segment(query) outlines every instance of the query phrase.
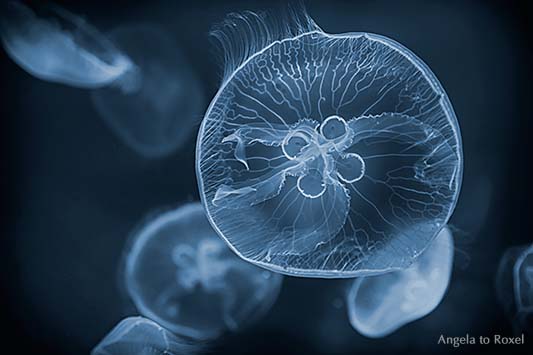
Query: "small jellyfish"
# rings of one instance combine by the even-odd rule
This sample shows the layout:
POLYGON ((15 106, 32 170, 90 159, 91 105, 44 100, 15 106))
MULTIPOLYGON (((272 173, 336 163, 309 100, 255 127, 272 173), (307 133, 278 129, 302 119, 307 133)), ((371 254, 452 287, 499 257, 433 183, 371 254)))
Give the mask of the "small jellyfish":
POLYGON ((53 6, 43 10, 44 14, 41 18, 29 8, 19 2, 10 2, 6 7, 6 12, 2 18, 0 29, 2 41, 7 54, 22 68, 32 75, 40 79, 76 87, 91 89, 110 85, 123 79, 129 78, 134 71, 134 64, 97 30, 83 19, 61 8, 53 6))
POLYGON ((110 33, 109 37, 112 42, 135 63, 137 84, 135 88, 127 87, 108 86, 92 92, 93 103, 97 111, 126 144, 145 157, 162 157, 171 153, 184 144, 200 120, 204 106, 204 99, 201 84, 175 41, 163 30, 156 26, 146 25, 133 25, 118 28, 110 33))
POLYGON ((443 298, 450 280, 453 263, 453 239, 449 228, 445 226, 437 237, 409 268, 380 275, 356 278, 347 295, 348 314, 351 325, 362 334, 368 337, 375 338, 387 336, 406 324, 421 318, 432 312, 439 304, 443 298))
POLYGON ((504 309, 507 316, 512 322, 516 332, 518 333, 526 331, 533 334, 533 244, 523 246, 513 247, 506 250, 500 261, 496 276, 496 287, 498 299, 504 309))
POLYGON ((92 351, 90 355, 190 355, 198 353, 202 346, 194 344, 173 334, 156 323, 148 319, 141 317, 129 317, 118 323, 92 351))
POLYGON ((338 34, 326 34, 308 17, 297 13, 289 20, 271 20, 265 15, 248 12, 232 15, 212 32, 223 47, 226 63, 223 83, 203 119, 197 142, 196 163, 200 194, 209 218, 219 233, 243 259, 272 270, 296 276, 333 278, 362 276, 406 268, 426 249, 449 219, 456 205, 462 177, 462 149, 458 123, 445 91, 427 65, 409 50, 390 38, 365 32, 338 34))
POLYGON ((270 309, 277 297, 281 286, 282 276, 259 268, 238 258, 210 226, 200 203, 191 203, 180 208, 157 215, 133 234, 131 246, 127 249, 124 258, 123 275, 126 291, 141 314, 156 321, 172 332, 195 339, 212 339, 227 331, 237 331, 257 320, 270 309))

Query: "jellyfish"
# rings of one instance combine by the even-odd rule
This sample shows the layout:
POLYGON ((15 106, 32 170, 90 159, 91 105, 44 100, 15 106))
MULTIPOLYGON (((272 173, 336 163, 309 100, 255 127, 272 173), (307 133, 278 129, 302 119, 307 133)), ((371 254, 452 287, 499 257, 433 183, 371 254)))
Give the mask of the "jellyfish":
POLYGON ((533 333, 533 244, 512 247, 506 250, 500 261, 496 276, 496 287, 498 300, 504 309, 506 315, 512 321, 514 329, 516 333, 524 332, 533 333))
POLYGON ((151 320, 141 317, 129 317, 118 323, 92 351, 90 355, 136 355, 140 354, 147 355, 189 355, 196 354, 203 347, 199 344, 195 344, 185 339, 178 337, 151 320))
POLYGON ((95 108, 115 134, 128 146, 143 157, 158 158, 167 156, 183 145, 196 125, 203 107, 203 94, 200 82, 177 44, 163 29, 150 25, 123 26, 105 35, 83 19, 57 6, 51 6, 44 11, 47 16, 40 17, 29 8, 19 3, 10 3, 7 16, 2 19, 0 30, 3 43, 7 53, 19 66, 32 75, 42 80, 90 90, 95 108))
POLYGON ((295 276, 333 278, 362 276, 407 268, 430 244, 450 218, 457 201, 462 177, 462 148, 458 123, 451 104, 442 86, 426 64, 408 49, 390 38, 365 32, 330 34, 323 31, 303 12, 294 11, 289 20, 271 19, 268 15, 252 13, 233 14, 213 31, 213 36, 223 47, 226 64, 222 85, 208 108, 201 125, 197 142, 196 165, 200 195, 210 220, 220 234, 242 258, 270 270, 295 276))
POLYGON ((177 209, 161 213, 151 219, 132 235, 132 243, 125 251, 123 277, 126 291, 141 314, 157 322, 174 333, 199 340, 212 339, 227 331, 238 331, 258 320, 270 309, 277 297, 281 286, 282 276, 268 271, 246 262, 237 257, 211 227, 204 213, 203 206, 199 202, 187 204, 177 209))
POLYGON ((357 278, 352 284, 347 295, 348 314, 351 325, 359 332, 367 337, 376 338, 387 336, 403 326, 429 314, 437 307, 443 298, 450 280, 453 263, 453 238, 449 229, 445 226, 437 237, 409 268, 384 274, 357 278))
POLYGON ((173 152, 184 144, 200 120, 203 109, 204 99, 201 85, 185 56, 177 47, 177 43, 162 29, 156 26, 140 24, 120 27, 109 34, 110 40, 135 63, 138 83, 137 88, 127 90, 114 86, 107 86, 91 92, 92 100, 97 111, 121 139, 142 156, 150 158, 163 157, 173 152))
POLYGON ((42 80, 58 83, 80 88, 91 89, 112 85, 116 85, 131 89, 136 83, 136 73, 135 66, 128 57, 124 55, 101 33, 83 19, 57 6, 52 6, 44 10, 44 15, 40 17, 28 7, 18 2, 10 2, 6 7, 6 13, 2 18, 0 30, 3 45, 7 53, 19 66, 30 74, 42 80))

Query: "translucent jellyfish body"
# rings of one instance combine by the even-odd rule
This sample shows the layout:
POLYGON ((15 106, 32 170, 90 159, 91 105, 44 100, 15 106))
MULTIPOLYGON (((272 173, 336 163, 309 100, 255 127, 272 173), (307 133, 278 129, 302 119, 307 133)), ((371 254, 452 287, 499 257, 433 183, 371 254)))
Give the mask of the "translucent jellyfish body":
POLYGON ((445 91, 429 68, 409 50, 391 39, 370 33, 326 34, 309 20, 298 21, 291 32, 271 30, 263 16, 247 13, 231 17, 213 33, 224 46, 228 66, 222 86, 208 109, 201 126, 197 143, 197 173, 201 196, 211 222, 241 257, 266 268, 291 275, 314 277, 349 277, 374 274, 407 267, 428 246, 448 220, 456 204, 462 176, 462 152, 458 123, 445 91))
POLYGON ((209 224, 200 203, 192 203, 175 210, 163 213, 148 222, 133 237, 131 246, 125 254, 124 277, 127 292, 141 314, 156 321, 166 328, 178 334, 197 339, 215 338, 226 330, 234 331, 238 330, 262 316, 271 307, 279 292, 282 279, 281 275, 269 272, 244 261, 237 257, 218 236, 209 224))
POLYGON ((496 277, 496 287, 498 299, 504 308, 506 315, 510 318, 517 333, 525 331, 529 333, 533 334, 533 244, 515 247, 507 249, 500 261, 496 277))
POLYGON ((141 317, 130 317, 123 320, 105 336, 105 338, 92 350, 91 355, 137 355, 141 354, 146 355, 191 355, 197 353, 200 347, 178 337, 151 320, 141 317))
POLYGON ((415 261, 409 268, 380 275, 357 278, 353 283, 347 295, 348 313, 351 325, 363 335, 374 338, 387 336, 402 326, 425 316, 434 310, 441 301, 449 284, 453 262, 453 239, 449 230, 446 226, 427 249, 415 261))
POLYGON ((9 56, 21 67, 32 75, 40 79, 80 88, 93 89, 92 96, 96 109, 116 134, 131 148, 143 156, 150 158, 168 155, 185 143, 196 125, 203 110, 204 97, 200 83, 174 41, 161 28, 145 25, 119 28, 108 37, 80 17, 56 6, 44 10, 42 16, 38 16, 29 8, 19 3, 12 2, 7 7, 7 15, 2 17, 0 30, 3 44, 9 56))
POLYGON ((127 144, 136 151, 146 157, 157 157, 167 155, 185 143, 190 134, 200 120, 204 99, 200 83, 192 71, 183 54, 178 50, 176 42, 165 32, 157 27, 146 25, 136 25, 136 26, 122 27, 110 33, 110 38, 116 46, 134 62, 136 67, 136 89, 125 90, 120 87, 112 86, 103 88, 92 93, 93 102, 98 112, 127 144))
POLYGON ((0 30, 3 44, 8 54, 19 66, 32 75, 40 79, 82 88, 96 88, 114 84, 129 86, 125 82, 132 83, 131 75, 135 76, 133 63, 97 30, 81 18, 57 7, 49 7, 42 17, 38 17, 32 10, 21 3, 11 2, 6 7, 6 13, 2 18, 0 30))

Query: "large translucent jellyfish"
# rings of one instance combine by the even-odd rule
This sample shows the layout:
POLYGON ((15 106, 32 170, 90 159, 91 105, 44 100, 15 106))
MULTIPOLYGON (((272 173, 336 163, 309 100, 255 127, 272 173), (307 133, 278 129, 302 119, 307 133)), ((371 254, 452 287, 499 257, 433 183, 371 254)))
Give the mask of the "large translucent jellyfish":
POLYGON ((96 88, 114 84, 130 90, 136 81, 136 73, 135 66, 128 57, 123 55, 105 36, 84 20, 58 7, 50 7, 45 9, 42 17, 37 16, 32 10, 21 3, 11 1, 6 7, 6 12, 2 18, 0 29, 3 44, 8 54, 19 66, 32 75, 43 80, 60 83, 81 88, 96 88))
POLYGON ((241 257, 260 266, 283 273, 311 277, 353 277, 406 268, 432 241, 447 222, 455 207, 462 176, 462 148, 457 120, 445 91, 427 65, 409 50, 393 40, 376 34, 362 33, 329 34, 322 31, 308 18, 278 21, 280 30, 263 15, 246 13, 233 15, 212 33, 225 49, 226 69, 222 86, 213 100, 202 122, 197 143, 197 173, 201 197, 211 223, 241 257))
POLYGON ((156 321, 166 328, 178 334, 197 339, 207 339, 214 338, 227 330, 236 331, 258 319, 268 311, 276 299, 280 289, 282 276, 259 268, 238 258, 210 226, 200 203, 191 203, 177 209, 160 214, 142 226, 140 230, 133 235, 132 243, 125 254, 124 277, 126 290, 141 314, 156 321))
POLYGON ((141 317, 130 317, 123 320, 105 336, 105 338, 92 350, 91 355, 191 355, 196 353, 203 347, 194 344, 173 334, 156 323, 148 319, 141 317))
POLYGON ((517 333, 525 331, 529 332, 533 334, 533 244, 508 248, 501 259, 496 276, 496 287, 498 299, 504 308, 506 315, 510 318, 517 333))
POLYGON ((347 295, 347 302, 349 319, 352 326, 363 335, 374 338, 387 336, 406 324, 428 315, 437 307, 443 298, 450 280, 453 263, 453 240, 451 232, 446 226, 425 251, 415 261, 409 268, 380 275, 357 278, 353 283, 347 295))
POLYGON ((115 86, 105 87, 92 93, 93 102, 98 112, 127 144, 142 155, 148 157, 158 157, 168 155, 184 143, 197 125, 204 109, 204 99, 201 85, 182 52, 178 50, 176 41, 160 28, 149 25, 132 25, 118 28, 110 33, 109 39, 136 64, 138 87, 134 90, 124 90, 115 86))

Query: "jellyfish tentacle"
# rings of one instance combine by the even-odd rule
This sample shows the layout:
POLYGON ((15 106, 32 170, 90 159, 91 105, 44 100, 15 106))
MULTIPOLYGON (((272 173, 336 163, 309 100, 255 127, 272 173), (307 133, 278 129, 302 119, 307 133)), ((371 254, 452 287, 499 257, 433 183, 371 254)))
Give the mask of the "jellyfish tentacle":
POLYGON ((231 142, 235 142, 234 155, 235 159, 240 162, 249 170, 250 168, 247 161, 246 146, 258 143, 267 146, 280 146, 289 131, 285 126, 277 124, 276 125, 260 123, 241 127, 229 135, 223 138, 222 143, 231 142))
POLYGON ((233 186, 229 186, 224 184, 220 185, 215 194, 212 200, 213 204, 228 208, 240 209, 256 205, 260 203, 273 198, 279 194, 286 180, 286 176, 296 176, 302 173, 305 169, 305 164, 300 162, 288 161, 269 176, 262 176, 256 179, 247 181, 233 186))

